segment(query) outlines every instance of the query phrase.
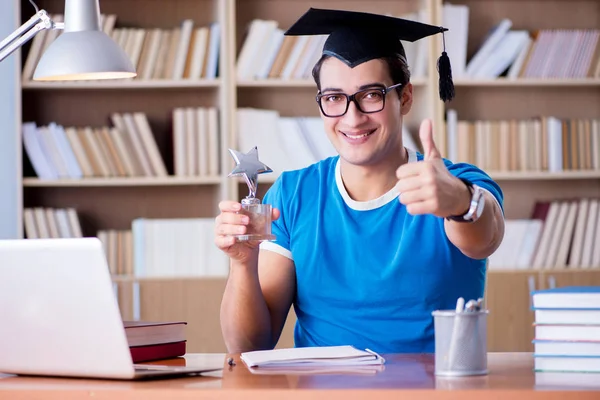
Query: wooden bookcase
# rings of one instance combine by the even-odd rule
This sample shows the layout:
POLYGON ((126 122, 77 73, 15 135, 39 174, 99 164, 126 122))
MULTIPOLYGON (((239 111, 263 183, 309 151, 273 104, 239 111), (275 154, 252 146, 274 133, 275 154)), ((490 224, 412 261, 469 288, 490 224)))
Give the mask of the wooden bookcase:
MULTIPOLYGON (((173 174, 172 111, 175 107, 217 106, 220 112, 220 176, 215 179, 185 178, 128 178, 43 181, 17 170, 23 190, 23 207, 76 207, 85 234, 91 236, 101 229, 129 229, 134 218, 215 217, 218 212, 217 204, 222 199, 238 199, 246 195, 246 184, 226 177, 234 163, 226 149, 237 146, 236 107, 274 108, 283 116, 319 116, 314 97, 316 89, 313 81, 236 81, 235 61, 244 39, 248 23, 255 18, 274 19, 283 30, 310 7, 337 8, 397 15, 424 9, 433 24, 440 24, 442 0, 400 1, 319 0, 100 0, 100 7, 103 14, 117 14, 117 26, 152 28, 173 28, 189 17, 201 26, 217 21, 222 25, 218 79, 207 81, 155 81, 48 83, 20 82, 23 121, 35 121, 38 125, 53 122, 66 125, 109 125, 109 113, 143 111, 147 116, 168 171, 173 174)), ((442 104, 437 95, 437 70, 434 62, 428 62, 427 76, 414 81, 415 105, 405 122, 414 133, 423 117, 432 118, 437 142, 444 149, 446 145, 445 109, 452 106, 463 119, 522 118, 548 114, 568 118, 600 118, 600 83, 599 79, 573 80, 520 79, 512 82, 501 79, 481 81, 455 80, 456 98, 451 104, 442 104)), ((117 279, 125 318, 132 317, 131 304, 132 285, 139 284, 142 319, 186 319, 190 327, 189 351, 224 351, 217 314, 225 279, 126 279, 117 279)), ((490 310, 490 350, 530 350, 532 313, 529 309, 530 276, 534 278, 535 288, 547 287, 549 275, 557 285, 571 283, 600 284, 599 271, 528 271, 488 272, 488 303, 490 310)), ((514 27, 531 30, 550 28, 598 28, 600 24, 600 3, 593 0, 522 0, 457 0, 452 3, 469 5, 470 11, 468 58, 474 53, 489 29, 502 17, 511 17, 514 27)), ((490 172, 504 190, 506 218, 529 218, 535 201, 588 196, 600 197, 600 173, 593 171, 556 173, 532 172, 522 173, 490 172)), ((38 0, 37 5, 51 13, 63 13, 64 0, 38 0)), ((441 55, 442 37, 427 38, 429 61, 441 55)), ((293 312, 279 346, 292 345, 293 312)), ((21 23, 34 13, 28 2, 22 1, 21 23)), ((269 179, 263 174, 259 179, 259 197, 269 188, 269 179)), ((26 45, 21 57, 24 62, 28 49, 26 45)), ((20 129, 9 133, 20 137, 20 129)))

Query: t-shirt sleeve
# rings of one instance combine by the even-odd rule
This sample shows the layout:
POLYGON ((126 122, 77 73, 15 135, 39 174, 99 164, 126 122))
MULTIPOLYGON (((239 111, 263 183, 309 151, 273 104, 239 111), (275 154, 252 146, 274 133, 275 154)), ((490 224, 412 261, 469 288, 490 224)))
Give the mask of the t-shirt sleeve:
POLYGON ((503 197, 503 193, 500 187, 489 175, 479 168, 471 164, 465 163, 456 163, 449 166, 449 171, 458 178, 462 178, 467 180, 474 184, 476 184, 490 193, 497 202, 504 216, 503 197))
POLYGON ((272 221, 272 234, 277 238, 273 241, 261 243, 261 249, 273 250, 291 258, 290 247, 290 237, 288 228, 286 222, 286 209, 287 203, 284 199, 283 182, 284 176, 280 175, 268 190, 263 198, 262 203, 269 204, 274 208, 278 209, 280 213, 280 217, 276 220, 272 221))

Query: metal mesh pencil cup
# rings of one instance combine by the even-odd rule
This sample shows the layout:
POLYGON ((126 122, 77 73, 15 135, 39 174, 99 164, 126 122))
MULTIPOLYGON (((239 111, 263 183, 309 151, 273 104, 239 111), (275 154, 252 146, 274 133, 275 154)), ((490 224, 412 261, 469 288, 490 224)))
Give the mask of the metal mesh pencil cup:
POLYGON ((487 364, 487 319, 488 311, 484 310, 458 313, 453 310, 439 310, 433 312, 435 337, 435 374, 442 376, 459 376, 484 375, 488 373, 487 364))

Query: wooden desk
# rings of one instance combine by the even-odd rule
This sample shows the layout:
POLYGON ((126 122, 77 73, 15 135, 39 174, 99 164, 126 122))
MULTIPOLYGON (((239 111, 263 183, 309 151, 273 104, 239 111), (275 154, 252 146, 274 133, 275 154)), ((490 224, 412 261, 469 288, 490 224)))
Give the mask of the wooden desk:
POLYGON ((462 400, 503 399, 512 394, 518 399, 563 399, 573 395, 578 399, 600 399, 600 374, 588 374, 588 382, 595 378, 595 384, 576 383, 576 374, 549 374, 543 375, 555 383, 551 385, 541 385, 541 377, 532 371, 533 360, 530 353, 490 353, 488 358, 489 376, 454 378, 442 378, 434 376, 434 361, 432 355, 386 355, 387 363, 382 371, 370 374, 343 373, 339 374, 283 374, 261 375, 252 373, 236 356, 236 366, 228 367, 225 354, 190 354, 181 359, 164 361, 156 364, 215 365, 225 367, 222 371, 205 376, 141 382, 110 381, 81 379, 16 377, 9 375, 0 375, 0 399, 20 400, 25 399, 65 400, 82 399, 142 399, 146 400, 163 399, 241 399, 245 400, 342 399, 406 398, 415 399, 458 399, 462 400))

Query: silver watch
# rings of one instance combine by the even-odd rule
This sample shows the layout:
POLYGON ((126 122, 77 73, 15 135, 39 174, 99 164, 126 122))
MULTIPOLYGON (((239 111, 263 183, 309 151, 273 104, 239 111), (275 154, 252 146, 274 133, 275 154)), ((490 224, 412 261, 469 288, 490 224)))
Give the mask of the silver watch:
POLYGON ((472 196, 469 210, 463 217, 466 221, 473 222, 477 221, 480 217, 482 215, 485 203, 484 192, 482 188, 477 185, 473 184, 473 192, 472 196))
POLYGON ((470 205, 468 210, 465 214, 458 216, 452 216, 447 219, 460 222, 473 222, 477 221, 480 217, 482 215, 485 203, 484 190, 476 184, 472 184, 469 182, 465 182, 469 189, 471 193, 471 198, 470 205))

